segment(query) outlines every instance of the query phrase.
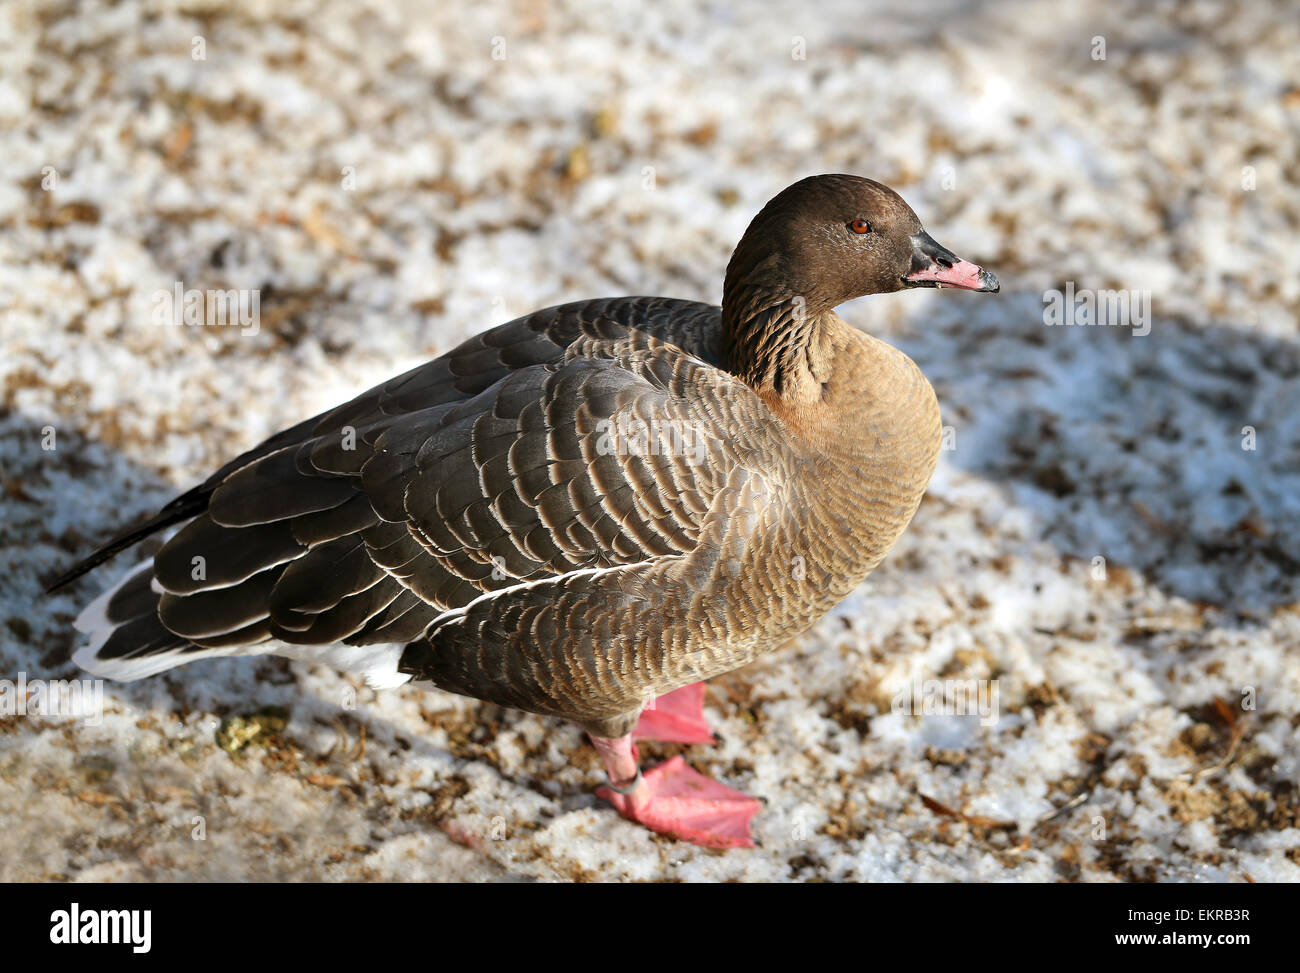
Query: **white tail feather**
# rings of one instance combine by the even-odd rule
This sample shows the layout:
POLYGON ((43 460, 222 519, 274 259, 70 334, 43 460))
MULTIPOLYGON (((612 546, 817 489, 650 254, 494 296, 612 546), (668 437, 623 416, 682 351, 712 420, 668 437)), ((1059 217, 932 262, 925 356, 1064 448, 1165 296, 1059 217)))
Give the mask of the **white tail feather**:
MULTIPOLYGON (((75 651, 73 661, 83 669, 94 675, 119 681, 131 681, 151 676, 181 665, 207 658, 273 655, 323 664, 363 677, 373 689, 395 688, 409 681, 411 677, 397 671, 404 646, 398 642, 356 646, 340 644, 322 645, 293 645, 272 641, 249 645, 204 649, 192 646, 134 658, 100 658, 98 653, 117 626, 107 617, 108 606, 113 596, 142 570, 152 570, 152 558, 131 569, 115 584, 95 598, 79 615, 74 624, 77 630, 90 636, 90 641, 75 651)), ((151 581, 151 588, 157 592, 156 582, 151 581)))

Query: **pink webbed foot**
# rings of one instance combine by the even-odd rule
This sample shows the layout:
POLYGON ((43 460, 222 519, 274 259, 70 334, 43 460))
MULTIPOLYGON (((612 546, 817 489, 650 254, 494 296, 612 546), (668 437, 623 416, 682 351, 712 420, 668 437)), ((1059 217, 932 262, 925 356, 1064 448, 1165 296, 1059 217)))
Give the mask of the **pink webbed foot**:
POLYGON ((680 755, 646 772, 634 791, 626 794, 616 792, 606 785, 597 790, 599 796, 611 802, 621 815, 659 833, 704 846, 718 848, 754 847, 749 823, 761 806, 758 800, 702 775, 690 768, 680 755))
POLYGON ((702 775, 690 768, 679 755, 641 775, 636 762, 636 751, 630 736, 616 739, 591 737, 600 753, 611 783, 598 789, 597 795, 609 801, 623 816, 659 833, 708 847, 720 848, 753 847, 749 823, 761 806, 759 801, 702 775))
POLYGON ((705 719, 702 708, 706 690, 706 685, 702 682, 686 686, 658 698, 642 712, 632 735, 633 741, 644 740, 690 744, 710 744, 717 742, 705 719))

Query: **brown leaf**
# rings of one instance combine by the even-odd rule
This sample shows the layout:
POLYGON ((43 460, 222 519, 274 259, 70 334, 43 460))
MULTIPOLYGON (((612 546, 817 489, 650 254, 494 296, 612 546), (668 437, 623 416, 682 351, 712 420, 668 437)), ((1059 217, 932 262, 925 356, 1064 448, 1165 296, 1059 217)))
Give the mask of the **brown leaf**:
POLYGON ((324 774, 316 774, 303 777, 306 782, 322 788, 334 788, 342 786, 348 786, 349 782, 345 779, 334 775, 324 774))
POLYGON ((346 244, 341 235, 326 220, 320 206, 309 212, 301 225, 305 232, 316 242, 333 251, 340 252, 346 249, 346 244))
POLYGON ((688 143, 699 146, 708 145, 714 141, 718 133, 718 127, 715 122, 709 121, 685 134, 684 138, 688 143))
POLYGON ((77 799, 93 805, 100 806, 111 804, 121 803, 120 799, 112 795, 97 791, 85 791, 76 795, 77 799))
POLYGON ((193 126, 191 122, 187 121, 167 136, 164 142, 163 147, 166 161, 170 164, 175 163, 185 152, 191 144, 193 133, 193 126))
POLYGON ((1213 699, 1213 708, 1217 716, 1230 728, 1235 727, 1237 720, 1236 712, 1220 697, 1216 696, 1213 699))
POLYGON ((923 804, 932 812, 940 816, 957 817, 962 817, 959 813, 924 794, 918 792, 923 804))
POLYGON ((1015 830, 1019 826, 1014 822, 1002 821, 981 815, 973 815, 961 814, 962 820, 974 827, 995 830, 1015 830))
POLYGON ((972 815, 954 810, 927 796, 918 792, 919 796, 926 807, 936 815, 948 817, 954 817, 976 828, 999 830, 1015 830, 1018 826, 1013 822, 1002 821, 981 815, 972 815))

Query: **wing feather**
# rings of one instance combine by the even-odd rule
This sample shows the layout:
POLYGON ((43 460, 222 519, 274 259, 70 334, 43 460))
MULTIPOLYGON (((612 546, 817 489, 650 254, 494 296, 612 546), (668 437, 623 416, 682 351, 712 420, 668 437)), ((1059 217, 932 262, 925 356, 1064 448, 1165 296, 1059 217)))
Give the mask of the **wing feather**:
MULTIPOLYGON (((450 609, 467 606, 495 591, 686 556, 697 548, 706 517, 745 455, 763 450, 762 436, 729 424, 726 401, 753 394, 716 367, 716 309, 684 302, 634 298, 561 305, 494 329, 331 410, 286 430, 233 460, 155 519, 193 517, 155 556, 156 616, 171 634, 201 649, 219 649, 273 637, 299 644, 416 640, 450 609), (696 437, 663 450, 651 440, 629 447, 621 431, 656 424, 696 437)), ((524 626, 535 639, 552 640, 576 621, 554 606, 523 607, 501 600, 502 615, 481 620, 497 636, 524 626)), ((479 664, 507 683, 537 682, 537 660, 485 642, 479 664)), ((609 580, 631 598, 642 584, 636 573, 609 580)), ((582 620, 593 631, 610 631, 618 612, 582 620)), ((153 626, 148 639, 175 646, 153 626)))

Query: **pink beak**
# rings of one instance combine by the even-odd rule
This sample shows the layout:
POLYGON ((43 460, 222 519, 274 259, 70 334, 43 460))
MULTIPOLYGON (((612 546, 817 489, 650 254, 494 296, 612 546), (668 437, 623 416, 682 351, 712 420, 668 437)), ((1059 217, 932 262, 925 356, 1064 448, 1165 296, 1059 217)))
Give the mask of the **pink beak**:
POLYGON ((911 286, 944 286, 975 291, 997 293, 1001 285, 994 274, 968 261, 960 259, 936 242, 923 230, 910 238, 913 245, 912 267, 910 272, 903 277, 903 281, 911 286))

